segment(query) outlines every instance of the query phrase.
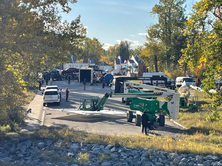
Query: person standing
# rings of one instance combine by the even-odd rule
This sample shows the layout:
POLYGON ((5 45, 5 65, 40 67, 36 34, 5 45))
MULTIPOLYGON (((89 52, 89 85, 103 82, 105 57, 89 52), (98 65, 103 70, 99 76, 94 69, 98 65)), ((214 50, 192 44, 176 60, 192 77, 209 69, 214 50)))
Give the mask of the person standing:
POLYGON ((86 79, 85 77, 83 81, 84 89, 85 91, 86 89, 86 79))
POLYGON ((50 85, 52 85, 52 77, 50 77, 50 85))
POLYGON ((40 80, 38 81, 39 83, 39 90, 41 91, 42 82, 40 80))
POLYGON ((61 98, 62 90, 60 87, 59 92, 60 97, 60 101, 61 103, 61 98))
POLYGON ((105 86, 105 79, 103 77, 102 84, 103 89, 105 86))
POLYGON ((66 93, 66 102, 68 102, 69 91, 67 87, 65 91, 66 93))
POLYGON ((148 126, 148 122, 149 118, 148 120, 148 115, 144 112, 142 116, 142 135, 145 131, 145 135, 148 135, 147 130, 148 126))

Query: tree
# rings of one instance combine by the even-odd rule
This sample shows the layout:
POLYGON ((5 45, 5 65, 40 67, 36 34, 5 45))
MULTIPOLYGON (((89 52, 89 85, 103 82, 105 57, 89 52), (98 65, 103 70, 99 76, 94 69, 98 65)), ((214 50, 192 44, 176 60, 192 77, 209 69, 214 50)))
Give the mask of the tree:
POLYGON ((119 47, 118 45, 119 56, 121 56, 123 61, 126 60, 128 60, 130 55, 130 50, 129 52, 130 47, 130 43, 129 43, 126 41, 121 41, 119 47))
POLYGON ((189 67, 193 70, 197 66, 205 65, 205 69, 203 72, 204 78, 202 83, 204 87, 204 91, 215 101, 211 104, 215 108, 222 104, 222 91, 218 91, 217 93, 209 93, 209 89, 216 88, 216 80, 222 76, 222 46, 221 48, 222 43, 221 39, 222 35, 222 19, 221 6, 221 2, 216 0, 212 1, 200 0, 202 1, 197 2, 193 7, 194 12, 188 20, 187 23, 187 28, 185 32, 191 39, 187 43, 187 48, 183 50, 184 55, 181 59, 182 62, 187 63, 189 67))
POLYGON ((61 5, 62 10, 69 11, 68 2, 74 3, 76 1, 60 0, 44 1, 26 0, 22 1, 12 0, 0 0, 0 31, 1 29, 0 38, 0 72, 1 76, 0 91, 1 91, 0 98, 0 108, 1 106, 0 114, 5 118, 3 123, 11 125, 15 123, 21 124, 24 117, 22 106, 24 97, 22 86, 25 86, 25 82, 24 78, 28 76, 27 85, 35 85, 38 77, 38 72, 42 69, 47 67, 47 63, 51 67, 66 60, 65 54, 69 51, 76 49, 76 46, 84 39, 85 31, 84 27, 80 22, 80 16, 65 27, 53 6, 58 8, 59 5, 61 5))
POLYGON ((183 35, 183 31, 185 27, 185 24, 186 18, 184 14, 185 11, 184 6, 185 0, 159 0, 159 4, 155 4, 155 5, 152 9, 151 14, 159 15, 158 16, 158 23, 148 28, 147 31, 149 35, 150 38, 156 38, 160 40, 165 46, 166 66, 167 70, 171 70, 173 66, 173 68, 175 68, 181 55, 182 55, 181 51, 181 48, 184 48, 185 37, 183 35))
POLYGON ((81 45, 76 51, 72 53, 74 57, 77 61, 81 59, 83 63, 88 63, 89 58, 94 58, 96 64, 98 64, 99 63, 101 58, 103 55, 104 51, 103 46, 98 40, 98 39, 95 38, 91 39, 87 37, 81 45))
POLYGON ((148 68, 152 71, 158 72, 159 67, 157 66, 160 66, 160 69, 163 70, 163 67, 160 65, 158 64, 162 64, 164 60, 165 59, 162 59, 163 52, 162 50, 163 44, 157 40, 150 38, 149 40, 148 38, 146 39, 150 41, 144 44, 145 48, 142 49, 139 55, 139 56, 143 62, 144 61, 150 68, 148 68), (153 67, 154 65, 154 69, 153 67))

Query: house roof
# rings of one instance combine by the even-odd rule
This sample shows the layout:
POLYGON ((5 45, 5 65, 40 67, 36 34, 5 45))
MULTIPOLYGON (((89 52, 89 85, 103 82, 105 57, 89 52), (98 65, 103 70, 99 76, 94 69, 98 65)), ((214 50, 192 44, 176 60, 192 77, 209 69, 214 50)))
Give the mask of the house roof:
POLYGON ((146 64, 140 60, 137 54, 136 56, 134 56, 136 61, 137 61, 138 64, 146 64))

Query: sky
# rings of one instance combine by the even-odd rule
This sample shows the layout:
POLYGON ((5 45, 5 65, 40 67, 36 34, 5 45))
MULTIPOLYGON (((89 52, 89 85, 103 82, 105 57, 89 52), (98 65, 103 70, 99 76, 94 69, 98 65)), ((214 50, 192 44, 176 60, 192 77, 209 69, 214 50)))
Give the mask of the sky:
MULTIPOLYGON (((92 38, 96 38, 103 44, 103 48, 107 50, 109 46, 114 46, 112 45, 119 44, 122 40, 126 40, 131 43, 131 48, 136 48, 142 45, 146 42, 146 29, 150 26, 156 24, 158 19, 157 16, 152 15, 149 13, 154 5, 159 2, 156 0, 78 0, 78 2, 69 6, 73 9, 70 13, 66 14, 62 14, 63 20, 70 22, 75 19, 79 15, 81 15, 81 21, 87 30, 87 37, 92 38)), ((187 11, 190 11, 193 3, 194 5, 195 0, 187 0, 186 4, 187 6, 187 11)))

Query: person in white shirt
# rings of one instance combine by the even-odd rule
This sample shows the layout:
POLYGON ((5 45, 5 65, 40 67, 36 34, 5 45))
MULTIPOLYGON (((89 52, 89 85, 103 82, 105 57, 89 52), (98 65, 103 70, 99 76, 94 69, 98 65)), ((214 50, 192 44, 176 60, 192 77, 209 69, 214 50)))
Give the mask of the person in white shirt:
POLYGON ((59 90, 60 100, 61 102, 61 98, 62 90, 61 88, 59 90))

